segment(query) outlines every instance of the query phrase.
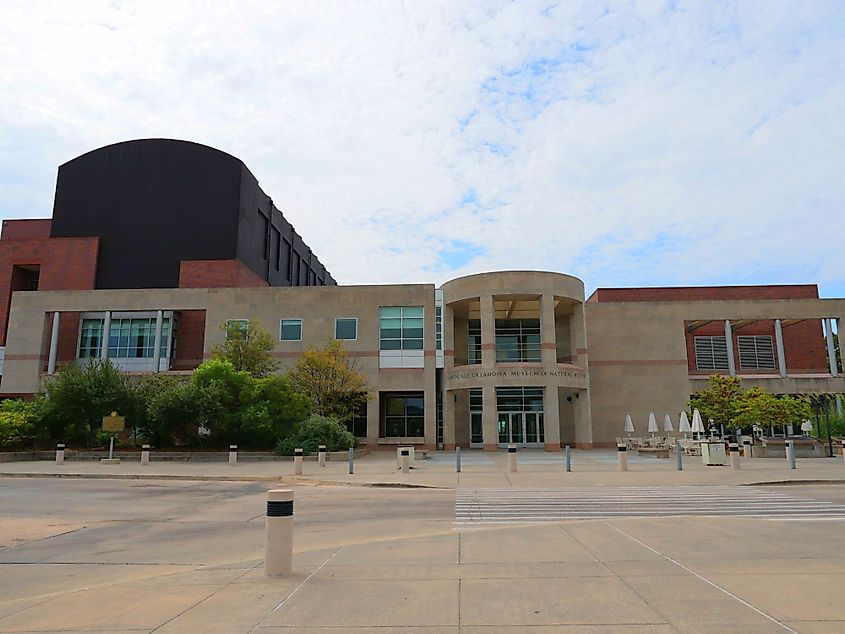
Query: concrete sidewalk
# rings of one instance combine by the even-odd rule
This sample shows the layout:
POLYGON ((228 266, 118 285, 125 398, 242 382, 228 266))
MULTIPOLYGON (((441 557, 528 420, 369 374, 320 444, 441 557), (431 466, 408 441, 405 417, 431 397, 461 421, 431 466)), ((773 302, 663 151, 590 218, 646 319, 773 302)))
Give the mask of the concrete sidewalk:
POLYGON ((433 452, 428 460, 416 460, 410 474, 401 474, 392 452, 375 452, 356 459, 354 475, 349 475, 346 461, 330 462, 322 469, 313 461, 304 462, 304 476, 294 477, 292 462, 241 462, 232 467, 225 463, 175 462, 156 462, 154 454, 150 465, 142 466, 136 461, 106 466, 94 461, 67 461, 60 467, 49 461, 3 463, 0 467, 0 476, 39 477, 64 476, 122 478, 164 478, 210 480, 282 481, 306 484, 402 485, 444 488, 535 488, 600 485, 608 486, 689 485, 734 485, 792 481, 801 482, 816 481, 845 482, 845 463, 842 458, 798 459, 796 470, 790 470, 785 459, 755 459, 743 462, 741 471, 733 471, 729 466, 709 467, 703 465, 700 457, 684 457, 684 471, 676 470, 675 458, 661 459, 640 457, 631 452, 629 472, 618 472, 615 450, 572 451, 572 472, 565 472, 563 454, 524 449, 518 453, 518 473, 508 473, 506 452, 488 453, 476 451, 462 451, 462 473, 455 473, 455 454, 451 452, 433 452))

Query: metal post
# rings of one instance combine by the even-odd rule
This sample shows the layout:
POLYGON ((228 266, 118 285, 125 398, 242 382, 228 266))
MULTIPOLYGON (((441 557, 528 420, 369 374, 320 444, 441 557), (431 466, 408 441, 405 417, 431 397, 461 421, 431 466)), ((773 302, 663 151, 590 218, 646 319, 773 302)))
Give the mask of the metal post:
POLYGON ((731 321, 729 320, 725 320, 724 325, 724 330, 726 341, 726 347, 728 363, 729 376, 736 376, 736 369, 733 345, 733 341, 731 321))
POLYGON ((460 447, 456 447, 456 473, 460 473, 461 471, 461 449, 460 447))
POLYGON ((508 470, 512 473, 517 472, 517 463, 516 446, 513 444, 509 444, 507 449, 508 453, 508 470))
POLYGON ((58 465, 63 465, 64 461, 65 453, 65 443, 58 443, 56 447, 56 451, 55 462, 58 465))
POLYGON ((730 462, 732 470, 740 470, 741 466, 739 452, 739 445, 736 443, 729 443, 730 462))
POLYGON ((826 395, 822 395, 823 399, 825 419, 826 421, 827 432, 829 448, 829 453, 832 458, 833 456, 833 448, 831 430, 830 418, 829 405, 827 404, 827 400, 826 395))
POLYGON ((794 441, 790 440, 786 440, 786 453, 789 464, 789 468, 793 470, 796 469, 796 461, 795 454, 794 441))
POLYGON ((153 353, 154 367, 153 371, 157 373, 160 372, 161 346, 163 326, 163 312, 160 308, 156 313, 156 320, 154 338, 154 349, 153 353))
POLYGON ((113 460, 114 437, 114 436, 115 435, 111 435, 110 437, 109 452, 109 460, 113 460))
POLYGON ((780 319, 774 320, 776 347, 778 358, 778 367, 781 378, 787 378, 787 369, 782 329, 782 323, 780 319))
POLYGON ((566 472, 572 472, 571 463, 571 450, 570 445, 566 444, 565 447, 565 464, 566 472))
POLYGON ((265 576, 275 576, 290 575, 292 568, 293 534, 294 523, 293 518, 293 504, 294 498, 292 490, 268 490, 265 531, 265 576))
POLYGON ((140 457, 141 465, 149 465, 150 459, 150 446, 147 444, 143 444, 141 450, 141 455, 140 457))
POLYGON ((830 373, 834 377, 838 375, 838 366, 835 353, 835 349, 832 330, 833 320, 829 318, 825 320, 825 332, 827 348, 830 373))
POLYGON ((350 475, 354 474, 354 450, 351 446, 348 451, 348 472, 350 475))
POLYGON ((107 359, 108 357, 110 334, 111 320, 111 311, 106 311, 103 325, 100 358, 107 359))
POLYGON ((410 457, 410 452, 408 448, 403 448, 400 450, 401 454, 400 462, 401 464, 401 473, 405 474, 409 473, 410 469, 409 463, 410 457))
POLYGON ((326 461, 326 445, 318 445, 318 463, 319 467, 325 467, 326 461))
POLYGON ((622 443, 617 443, 617 449, 618 465, 619 471, 628 471, 628 465, 627 446, 622 443))
POLYGON ((752 458, 752 442, 748 439, 743 439, 743 451, 744 457, 743 455, 745 461, 750 461, 752 458))
POLYGON ((57 310, 53 314, 48 363, 48 374, 53 375, 56 370, 58 343, 59 336, 60 314, 57 310))
POLYGON ((303 448, 295 448, 294 453, 294 475, 299 476, 303 474, 303 448))
POLYGON ((676 460, 676 466, 679 471, 683 470, 683 457, 682 448, 680 442, 676 440, 675 446, 676 460))
POLYGON ((229 446, 229 453, 228 462, 231 467, 237 464, 237 454, 238 446, 233 444, 229 446))

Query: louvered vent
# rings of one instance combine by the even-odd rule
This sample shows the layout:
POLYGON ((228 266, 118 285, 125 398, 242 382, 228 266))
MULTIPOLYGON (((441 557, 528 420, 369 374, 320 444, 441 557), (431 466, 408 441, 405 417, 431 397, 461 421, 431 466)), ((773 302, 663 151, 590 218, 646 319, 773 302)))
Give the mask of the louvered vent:
POLYGON ((728 370, 728 358, 727 353, 726 340, 724 336, 697 336, 694 338, 696 361, 696 366, 698 370, 728 370))
POLYGON ((772 337, 768 336, 737 336, 740 362, 740 368, 744 370, 751 369, 775 369, 775 361, 772 337))

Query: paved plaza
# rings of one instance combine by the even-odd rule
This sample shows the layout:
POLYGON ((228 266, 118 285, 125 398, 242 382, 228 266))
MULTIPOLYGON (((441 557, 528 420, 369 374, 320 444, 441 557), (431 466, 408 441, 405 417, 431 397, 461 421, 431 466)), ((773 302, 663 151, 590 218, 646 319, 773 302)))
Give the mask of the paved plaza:
POLYGON ((791 473, 781 461, 754 460, 740 472, 699 466, 691 458, 682 473, 666 461, 632 460, 630 473, 616 472, 612 453, 575 454, 572 474, 562 470, 562 455, 524 452, 518 473, 507 473, 505 456, 466 452, 461 477, 454 473, 453 455, 437 454, 407 474, 397 473, 394 458, 380 453, 356 461, 356 474, 349 476, 344 461, 323 468, 307 461, 304 478, 292 478, 290 463, 168 464, 104 466, 93 462, 2 463, 0 482, 0 632, 353 632, 477 633, 510 632, 845 632, 845 486, 842 460, 805 460, 791 473), (267 489, 281 484, 295 489, 294 575, 268 579, 263 572, 264 509, 267 489), (807 483, 782 486, 759 484, 802 476, 807 483), (395 488, 397 483, 422 485, 426 488, 395 488))

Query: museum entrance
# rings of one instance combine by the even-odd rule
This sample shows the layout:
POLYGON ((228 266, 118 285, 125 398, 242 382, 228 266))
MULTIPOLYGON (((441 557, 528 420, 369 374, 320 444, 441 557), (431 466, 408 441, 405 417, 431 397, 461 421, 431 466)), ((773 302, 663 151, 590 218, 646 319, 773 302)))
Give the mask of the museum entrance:
POLYGON ((496 388, 497 406, 497 422, 498 442, 501 447, 505 447, 509 444, 513 444, 523 447, 544 447, 543 394, 543 388, 504 387, 496 388))

